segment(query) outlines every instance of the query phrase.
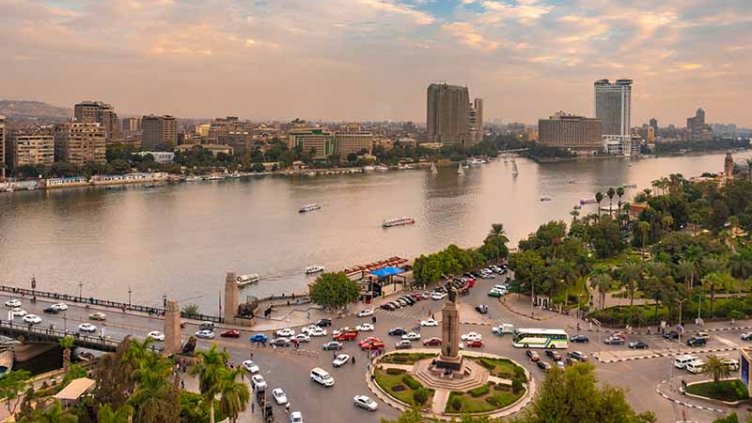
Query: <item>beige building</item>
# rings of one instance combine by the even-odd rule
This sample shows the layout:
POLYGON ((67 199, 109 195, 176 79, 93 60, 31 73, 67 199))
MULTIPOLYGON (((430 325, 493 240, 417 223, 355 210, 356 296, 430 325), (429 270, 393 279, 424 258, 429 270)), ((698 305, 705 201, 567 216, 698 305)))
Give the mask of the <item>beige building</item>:
POLYGON ((341 161, 347 160, 347 156, 351 154, 361 154, 361 151, 365 150, 369 155, 372 151, 374 142, 374 134, 369 131, 337 131, 334 136, 335 147, 334 149, 335 153, 339 155, 341 161))
POLYGON ((50 165, 54 163, 55 155, 55 145, 54 138, 51 132, 45 131, 37 131, 29 132, 19 131, 11 134, 9 145, 12 167, 16 169, 21 166, 28 165, 50 165))
POLYGON ((598 119, 588 118, 581 116, 566 114, 562 112, 558 112, 547 119, 540 119, 538 130, 539 142, 544 145, 571 150, 579 154, 592 154, 598 152, 603 147, 601 121, 598 119))
POLYGON ((6 172, 6 150, 6 137, 5 116, 0 115, 0 180, 4 180, 6 172))
POLYGON ((64 161, 78 166, 82 166, 88 163, 94 163, 101 164, 106 163, 106 140, 104 128, 99 123, 79 122, 74 121, 56 126, 54 135, 55 151, 55 160, 64 161))
POLYGON ((443 84, 430 84, 427 90, 427 134, 428 142, 450 145, 471 146, 474 142, 471 135, 470 124, 470 111, 469 95, 467 87, 443 84))
POLYGON ((293 129, 288 132, 288 144, 290 149, 300 148, 304 154, 313 152, 311 159, 316 160, 325 160, 335 152, 334 144, 334 137, 332 133, 326 130, 318 128, 308 129, 303 128, 299 129, 293 129))
POLYGON ((142 131, 141 145, 144 149, 152 151, 167 150, 172 150, 177 144, 177 121, 175 117, 168 115, 161 116, 149 115, 142 117, 141 121, 142 131))
POLYGON ((129 117, 127 118, 123 118, 121 122, 122 122, 122 132, 128 134, 132 134, 137 132, 141 130, 141 118, 135 117, 129 117))
POLYGON ((75 120, 81 122, 98 123, 104 128, 107 145, 116 142, 120 139, 120 125, 117 114, 115 112, 113 106, 99 101, 85 101, 74 105, 74 116, 75 120))

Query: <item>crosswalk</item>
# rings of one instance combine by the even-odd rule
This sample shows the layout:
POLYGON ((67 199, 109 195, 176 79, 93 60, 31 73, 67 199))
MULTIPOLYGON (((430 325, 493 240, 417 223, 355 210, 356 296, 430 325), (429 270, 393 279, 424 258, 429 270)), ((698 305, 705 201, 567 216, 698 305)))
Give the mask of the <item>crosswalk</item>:
MULTIPOLYGON (((378 315, 396 317, 402 319, 410 323, 414 322, 417 324, 419 320, 425 320, 431 317, 428 312, 424 311, 419 308, 412 307, 414 308, 402 308, 394 311, 390 311, 379 309, 374 312, 378 315)), ((434 313, 434 317, 437 321, 441 322, 441 313, 434 313)))

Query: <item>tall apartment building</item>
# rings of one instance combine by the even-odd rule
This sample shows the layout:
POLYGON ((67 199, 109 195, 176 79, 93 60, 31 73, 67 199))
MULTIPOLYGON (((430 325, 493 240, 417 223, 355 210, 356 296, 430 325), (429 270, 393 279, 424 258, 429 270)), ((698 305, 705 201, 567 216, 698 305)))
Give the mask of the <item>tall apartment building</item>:
POLYGON ((238 117, 229 116, 224 118, 217 118, 212 121, 209 127, 206 138, 209 143, 228 145, 232 146, 235 153, 242 153, 246 151, 250 151, 253 138, 252 134, 249 130, 249 124, 245 121, 240 121, 238 117))
POLYGON ((653 118, 651 118, 649 122, 649 126, 653 129, 656 134, 658 133, 658 123, 657 119, 653 118))
POLYGON ((474 142, 471 136, 470 125, 470 110, 469 95, 467 87, 443 84, 430 84, 427 90, 427 138, 428 142, 450 145, 471 146, 474 142))
POLYGON ((8 144, 9 148, 10 163, 15 171, 19 166, 30 165, 50 165, 54 163, 55 155, 55 144, 52 132, 48 130, 33 130, 31 131, 16 131, 10 135, 8 144))
POLYGON ((325 160, 335 152, 334 145, 334 137, 332 133, 323 129, 315 128, 312 129, 301 128, 297 129, 291 129, 288 133, 288 142, 289 148, 300 148, 303 153, 313 153, 310 159, 317 160, 325 160))
POLYGON ((608 79, 602 79, 595 82, 594 86, 595 90, 595 117, 602 121, 603 135, 629 136, 631 124, 631 90, 632 80, 628 79, 620 79, 611 84, 608 79))
POLYGON ((122 125, 122 133, 133 133, 137 132, 141 130, 141 118, 135 117, 129 117, 121 119, 122 125))
POLYGON ((714 135, 710 126, 706 124, 705 117, 705 112, 702 108, 698 108, 694 117, 687 118, 687 129, 688 139, 691 141, 709 141, 713 139, 714 135))
POLYGON ((149 115, 141 118, 142 133, 141 146, 148 151, 171 150, 177 145, 177 121, 175 117, 168 115, 161 116, 149 115))
POLYGON ((593 154, 597 152, 601 149, 603 144, 602 137, 602 124, 600 120, 561 112, 557 112, 548 119, 539 119, 538 132, 539 142, 544 145, 567 149, 579 154, 593 154))
POLYGON ((6 135, 5 116, 0 115, 0 180, 4 180, 6 172, 6 135))
POLYGON ((104 130, 106 139, 108 144, 119 141, 120 137, 120 123, 117 115, 114 110, 113 106, 99 101, 84 101, 74 106, 74 117, 76 121, 82 122, 99 123, 104 130))
POLYGON ((476 143, 482 141, 483 135, 483 99, 475 98, 470 108, 469 123, 471 133, 473 139, 476 143))
POLYGON ((106 163, 106 138, 104 128, 98 123, 73 121, 56 126, 54 135, 55 151, 55 160, 64 161, 78 166, 82 166, 87 163, 93 163, 102 164, 106 163))
POLYGON ((375 138, 373 133, 369 131, 348 130, 346 131, 338 131, 334 133, 335 153, 339 155, 341 161, 347 160, 347 156, 351 154, 360 154, 361 151, 365 150, 370 154, 372 151, 375 138))

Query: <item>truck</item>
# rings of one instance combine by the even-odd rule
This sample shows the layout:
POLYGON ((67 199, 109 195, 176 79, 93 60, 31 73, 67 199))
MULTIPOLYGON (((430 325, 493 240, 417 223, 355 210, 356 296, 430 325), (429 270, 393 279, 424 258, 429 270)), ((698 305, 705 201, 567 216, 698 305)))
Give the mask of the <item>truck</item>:
POLYGON ((492 333, 493 333, 497 335, 502 336, 505 334, 512 334, 514 331, 514 325, 507 323, 502 323, 498 326, 494 326, 492 329, 492 333))

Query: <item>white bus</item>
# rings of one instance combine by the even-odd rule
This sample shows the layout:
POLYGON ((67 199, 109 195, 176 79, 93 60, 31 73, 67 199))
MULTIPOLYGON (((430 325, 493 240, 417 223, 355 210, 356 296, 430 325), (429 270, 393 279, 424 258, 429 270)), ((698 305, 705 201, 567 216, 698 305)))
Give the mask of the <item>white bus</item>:
POLYGON ((535 348, 558 349, 563 349, 568 348, 568 343, 569 339, 568 335, 564 330, 558 329, 519 328, 514 331, 512 343, 514 347, 523 348, 535 348))

